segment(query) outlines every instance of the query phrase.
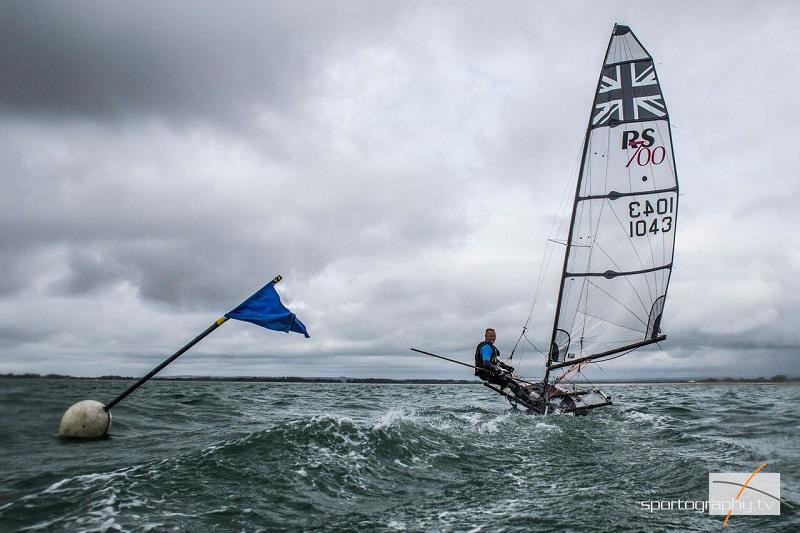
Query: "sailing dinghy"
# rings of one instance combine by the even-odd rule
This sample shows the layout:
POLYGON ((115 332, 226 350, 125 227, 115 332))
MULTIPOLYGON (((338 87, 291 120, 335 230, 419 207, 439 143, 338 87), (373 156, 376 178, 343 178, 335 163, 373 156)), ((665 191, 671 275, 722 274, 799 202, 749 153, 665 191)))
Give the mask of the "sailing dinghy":
POLYGON ((661 323, 672 268, 678 203, 678 186, 668 114, 652 58, 628 26, 615 25, 607 49, 597 86, 585 137, 564 255, 555 314, 548 350, 545 354, 546 367, 542 381, 531 383, 514 376, 518 382, 526 383, 525 398, 499 386, 485 385, 530 412, 545 414, 555 412, 581 413, 612 403, 609 396, 591 385, 579 385, 574 382, 586 366, 619 357, 639 348, 665 340, 661 323))
POLYGON ((622 356, 638 348, 665 340, 661 324, 673 262, 678 198, 678 185, 668 113, 652 58, 628 26, 614 25, 598 82, 586 132, 564 257, 555 315, 543 383, 532 391, 539 399, 532 408, 545 412, 557 411, 568 412, 583 411, 611 404, 611 398, 596 388, 581 387, 572 382, 586 365, 622 356))

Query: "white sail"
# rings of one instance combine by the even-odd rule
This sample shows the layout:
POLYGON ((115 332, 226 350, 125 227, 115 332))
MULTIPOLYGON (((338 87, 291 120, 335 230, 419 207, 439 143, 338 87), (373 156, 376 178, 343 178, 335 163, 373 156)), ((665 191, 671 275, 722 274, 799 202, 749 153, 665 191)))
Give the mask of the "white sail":
POLYGON ((597 87, 588 125, 569 232, 547 369, 568 366, 581 361, 600 359, 664 339, 660 327, 672 266, 678 206, 678 186, 667 110, 652 58, 627 26, 616 25, 611 38, 597 87))

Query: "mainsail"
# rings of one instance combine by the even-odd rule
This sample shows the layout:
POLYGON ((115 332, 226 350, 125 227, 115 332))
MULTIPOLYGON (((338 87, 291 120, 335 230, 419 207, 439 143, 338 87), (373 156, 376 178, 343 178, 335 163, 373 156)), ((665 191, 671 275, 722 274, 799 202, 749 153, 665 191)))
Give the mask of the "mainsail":
MULTIPOLYGON (((612 405, 612 398, 589 383, 589 387, 569 382, 571 378, 592 362, 620 356, 637 348, 664 340, 661 323, 673 261, 678 201, 678 186, 668 114, 651 56, 627 26, 615 25, 600 74, 586 132, 566 243, 549 239, 566 247, 545 375, 542 384, 522 380, 511 365, 482 375, 484 385, 531 413, 546 414, 555 412, 581 414, 599 407, 612 405), (551 370, 571 367, 556 377, 551 378, 551 370)), ((477 369, 473 365, 412 348, 417 352, 477 369)), ((534 305, 517 343, 524 337, 536 302, 534 295, 534 305)))
POLYGON ((546 381, 550 370, 614 356, 665 339, 661 332, 661 318, 672 268, 678 203, 678 187, 668 114, 652 58, 627 26, 615 25, 609 44, 598 83, 587 129, 571 219, 548 358, 546 381))

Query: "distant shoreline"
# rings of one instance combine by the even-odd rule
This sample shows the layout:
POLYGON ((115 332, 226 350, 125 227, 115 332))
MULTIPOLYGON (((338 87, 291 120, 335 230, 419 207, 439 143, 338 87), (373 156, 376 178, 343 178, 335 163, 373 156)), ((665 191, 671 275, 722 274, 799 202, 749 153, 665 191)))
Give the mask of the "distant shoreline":
MULTIPOLYGON (((381 378, 329 377, 309 377, 287 376, 280 377, 256 376, 217 377, 213 376, 168 376, 152 378, 159 381, 198 382, 251 382, 276 383, 381 384, 418 384, 477 385, 483 383, 478 380, 441 379, 401 379, 381 378)), ((621 385, 642 384, 683 384, 687 385, 698 384, 724 385, 733 384, 800 384, 800 377, 788 377, 784 375, 779 375, 769 378, 729 378, 643 379, 593 380, 594 384, 602 385, 617 384, 621 385)), ((138 377, 110 375, 95 377, 85 377, 56 374, 50 374, 42 375, 34 373, 19 374, 9 373, 0 375, 0 379, 58 379, 135 381, 138 377)))

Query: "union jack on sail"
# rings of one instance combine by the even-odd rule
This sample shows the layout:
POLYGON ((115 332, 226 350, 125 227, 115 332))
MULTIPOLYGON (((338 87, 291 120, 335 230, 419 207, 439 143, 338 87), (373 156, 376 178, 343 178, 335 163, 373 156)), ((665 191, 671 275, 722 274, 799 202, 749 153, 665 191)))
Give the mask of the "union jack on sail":
POLYGON ((662 118, 666 118, 666 109, 656 75, 652 60, 636 61, 604 67, 595 101, 592 127, 608 126, 611 121, 617 123, 662 118))

